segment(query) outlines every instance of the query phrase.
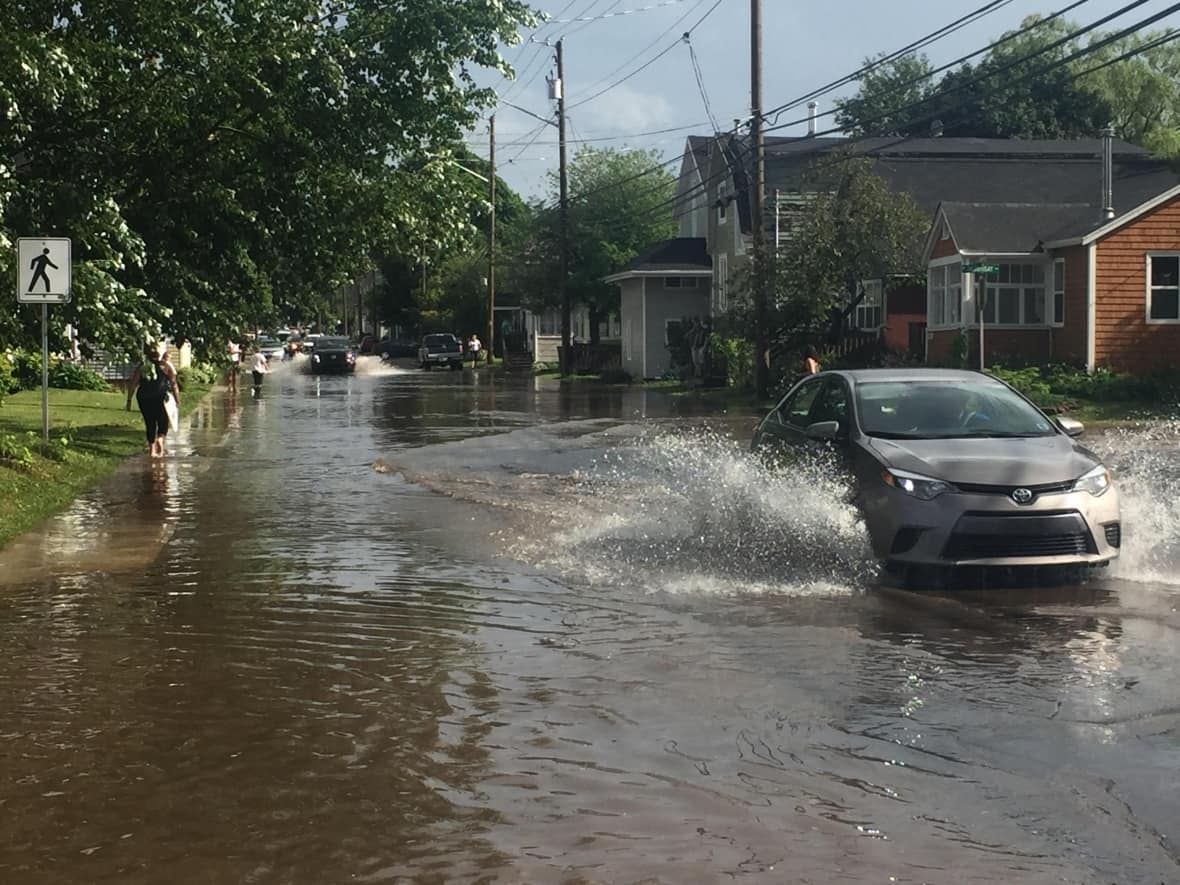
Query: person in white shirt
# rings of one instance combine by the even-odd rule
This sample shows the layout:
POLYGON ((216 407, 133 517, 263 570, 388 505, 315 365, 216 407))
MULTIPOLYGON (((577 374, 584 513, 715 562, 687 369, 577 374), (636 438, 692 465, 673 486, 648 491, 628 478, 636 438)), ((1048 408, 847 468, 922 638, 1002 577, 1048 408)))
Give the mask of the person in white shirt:
POLYGON ((232 340, 227 343, 227 355, 229 362, 229 366, 227 376, 227 387, 233 391, 237 391, 237 382, 241 364, 242 353, 241 346, 232 340))
POLYGON ((472 333, 467 343, 467 347, 471 357, 473 370, 475 368, 479 358, 479 354, 482 347, 482 343, 477 334, 472 333))
POLYGON ((269 372, 267 356, 261 351, 255 351, 251 368, 253 378, 254 390, 256 394, 260 393, 264 377, 269 372))

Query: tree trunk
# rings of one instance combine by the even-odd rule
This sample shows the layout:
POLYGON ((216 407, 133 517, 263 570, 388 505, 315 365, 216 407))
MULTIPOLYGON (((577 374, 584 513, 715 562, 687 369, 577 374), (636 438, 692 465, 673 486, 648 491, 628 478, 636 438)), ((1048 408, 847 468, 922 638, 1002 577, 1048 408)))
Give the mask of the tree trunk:
POLYGON ((590 346, 597 346, 600 342, 600 320, 601 314, 597 305, 592 304, 589 306, 590 346))

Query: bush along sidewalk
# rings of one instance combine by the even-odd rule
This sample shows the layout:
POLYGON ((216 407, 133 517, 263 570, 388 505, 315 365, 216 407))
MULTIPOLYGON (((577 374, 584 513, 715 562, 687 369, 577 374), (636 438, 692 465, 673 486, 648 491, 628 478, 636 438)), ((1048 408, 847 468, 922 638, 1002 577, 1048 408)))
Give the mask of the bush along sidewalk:
POLYGON ((1080 368, 1063 364, 1015 369, 998 366, 988 369, 989 373, 1011 385, 1047 412, 1080 415, 1099 422, 1116 422, 1155 417, 1174 417, 1180 414, 1180 370, 1164 369, 1144 375, 1132 375, 1101 368, 1090 374, 1080 368))
MULTIPOLYGON (((126 396, 92 373, 103 386, 99 389, 89 386, 71 390, 49 389, 50 443, 44 447, 41 436, 41 393, 39 389, 9 393, 0 405, 0 546, 68 506, 76 497, 106 479, 123 460, 144 450, 143 425, 138 409, 126 410, 126 396)), ((182 416, 190 413, 212 386, 198 381, 189 373, 182 400, 182 416)), ((80 384, 93 385, 93 377, 78 376, 80 384)), ((0 368, 0 385, 4 374, 0 368)))

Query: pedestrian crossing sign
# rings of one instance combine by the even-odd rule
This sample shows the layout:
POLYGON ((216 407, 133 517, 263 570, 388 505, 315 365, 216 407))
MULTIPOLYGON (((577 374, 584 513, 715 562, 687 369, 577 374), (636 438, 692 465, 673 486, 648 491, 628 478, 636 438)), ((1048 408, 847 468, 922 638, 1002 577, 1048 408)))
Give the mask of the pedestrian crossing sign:
POLYGON ((44 238, 31 237, 18 239, 17 283, 17 298, 20 303, 66 303, 70 301, 71 285, 71 240, 67 238, 44 238))

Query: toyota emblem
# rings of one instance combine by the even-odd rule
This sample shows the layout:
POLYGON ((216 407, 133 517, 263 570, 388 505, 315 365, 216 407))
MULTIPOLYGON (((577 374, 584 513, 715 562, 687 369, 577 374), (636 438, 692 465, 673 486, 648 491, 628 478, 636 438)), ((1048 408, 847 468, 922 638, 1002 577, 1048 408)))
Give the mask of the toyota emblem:
POLYGON ((1030 504, 1034 498, 1034 494, 1030 489, 1021 487, 1014 490, 1011 495, 1012 498, 1017 504, 1024 505, 1030 504))

